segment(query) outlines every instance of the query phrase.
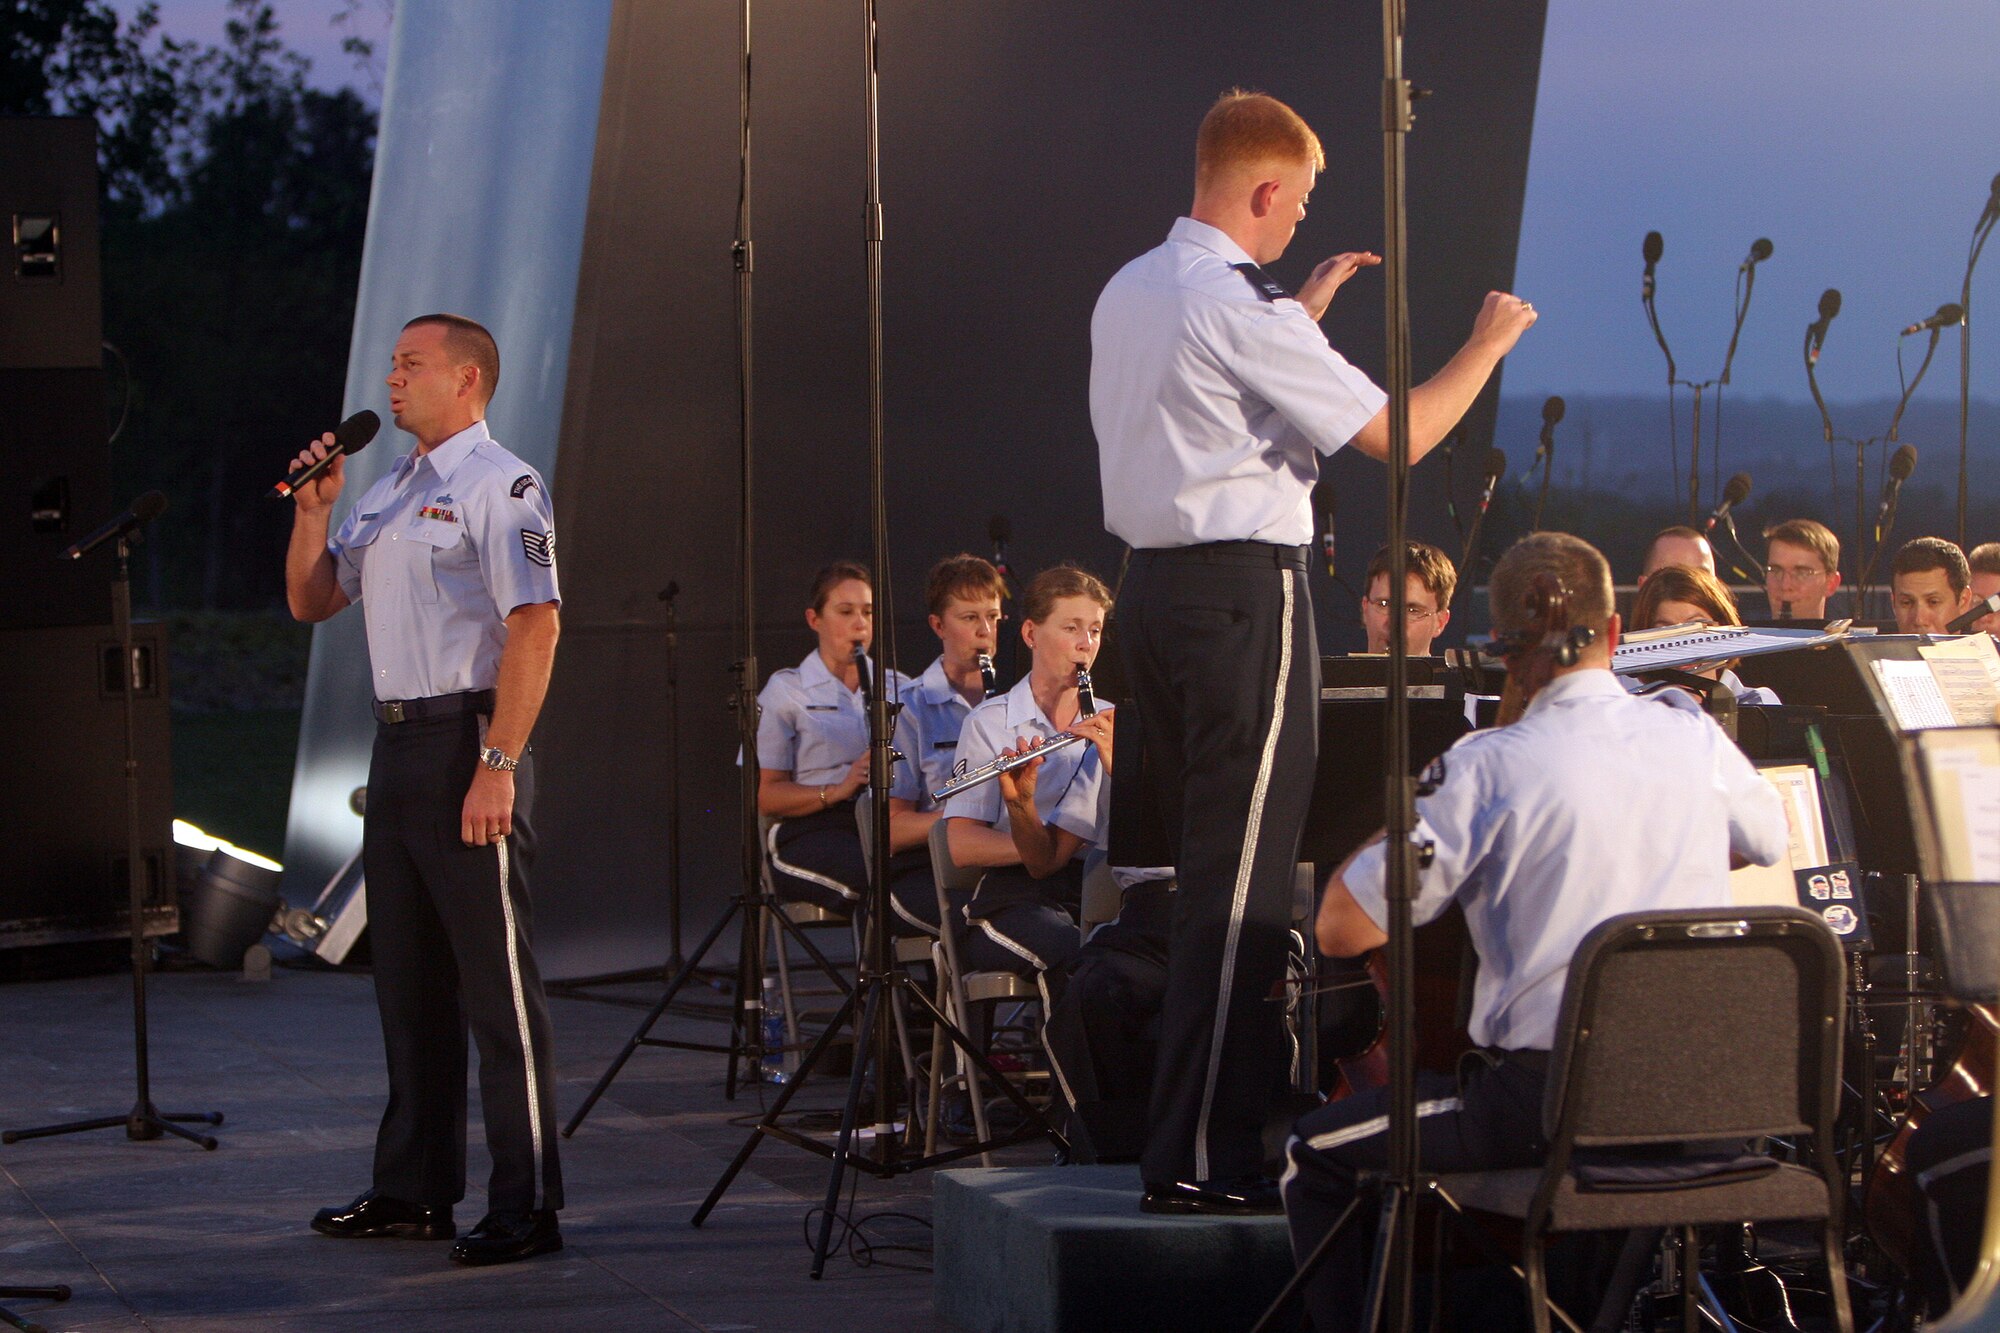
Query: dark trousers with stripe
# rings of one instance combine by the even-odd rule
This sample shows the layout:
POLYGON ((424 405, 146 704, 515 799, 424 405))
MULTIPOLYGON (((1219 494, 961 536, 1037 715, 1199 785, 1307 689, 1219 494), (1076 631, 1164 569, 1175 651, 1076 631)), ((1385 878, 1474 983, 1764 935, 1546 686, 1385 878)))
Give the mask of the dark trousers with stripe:
POLYGON ((539 973, 530 949, 530 899, 526 874, 534 852, 532 759, 525 754, 516 773, 512 835, 501 844, 467 847, 460 838, 462 804, 477 763, 480 718, 461 716, 378 726, 370 768, 363 855, 376 986, 389 1073, 389 1102, 378 1133, 373 1184, 381 1195, 433 1206, 454 1204, 465 1196, 468 1032, 478 1049, 482 1114, 493 1167, 487 1196, 489 1210, 524 1211, 562 1207, 550 1024, 539 973))
POLYGON ((1294 869, 1314 775, 1317 731, 1318 659, 1302 549, 1244 542, 1134 552, 1117 617, 1128 683, 1141 722, 1147 797, 1178 832, 1177 873, 1168 980, 1141 1176, 1149 1184, 1251 1177, 1263 1171, 1263 1121, 1284 1084, 1287 1053, 1280 1007, 1267 999, 1285 969, 1294 869))
MULTIPOLYGON (((1420 1071, 1416 1084, 1421 1169, 1439 1173, 1540 1166, 1549 1152, 1540 1132, 1546 1067, 1542 1060, 1487 1059, 1474 1053, 1465 1060, 1463 1077, 1420 1071)), ((1388 1166, 1388 1090, 1375 1089, 1324 1105, 1300 1118, 1289 1146, 1283 1195, 1296 1261, 1305 1261, 1355 1198, 1359 1173, 1388 1166)), ((1359 1330, 1379 1219, 1375 1200, 1365 1198, 1306 1288, 1306 1304, 1315 1333, 1359 1330)))

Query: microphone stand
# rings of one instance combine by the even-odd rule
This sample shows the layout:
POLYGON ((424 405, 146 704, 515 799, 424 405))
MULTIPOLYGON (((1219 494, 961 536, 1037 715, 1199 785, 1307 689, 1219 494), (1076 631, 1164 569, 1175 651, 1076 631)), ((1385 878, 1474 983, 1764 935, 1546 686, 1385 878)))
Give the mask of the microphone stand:
MULTIPOLYGON (((751 140, 751 0, 742 0, 739 16, 739 190, 736 237, 730 252, 735 273, 739 403, 739 581, 741 656, 730 668, 734 681, 729 702, 739 735, 739 784, 740 856, 738 892, 688 958, 670 966, 673 974, 664 991, 599 1078, 561 1132, 571 1138, 635 1052, 642 1046, 727 1054, 725 1097, 734 1100, 742 1066, 757 1079, 765 1057, 762 990, 765 924, 768 919, 802 947, 816 968, 844 993, 850 988, 838 969, 763 888, 758 799, 757 735, 759 715, 754 590, 753 246, 751 232, 752 167, 751 140), (728 1042, 714 1043, 655 1037, 650 1032, 701 967, 702 961, 739 913, 741 921, 728 1042)), ((679 955, 679 875, 678 800, 671 811, 674 954, 679 955)), ((667 604, 671 663, 676 621, 672 595, 661 593, 667 604)), ((677 766, 673 778, 677 798, 677 766)))
POLYGON ((146 865, 143 859, 136 732, 137 659, 134 646, 130 585, 130 549, 140 533, 136 530, 116 537, 114 574, 111 585, 113 618, 118 641, 123 719, 123 763, 126 827, 126 883, 129 920, 135 1060, 136 1099, 129 1113, 0 1133, 0 1143, 10 1144, 25 1140, 122 1127, 131 1141, 147 1141, 169 1133, 211 1151, 219 1145, 214 1137, 181 1127, 187 1123, 221 1125, 224 1116, 220 1112, 162 1113, 151 1102, 146 980, 150 957, 145 932, 146 865))
MULTIPOLYGON (((1887 508, 1879 515, 1873 531, 1874 548, 1862 570, 1859 581, 1859 599, 1864 603, 1872 576, 1884 547, 1888 533, 1893 529, 1901 486, 1900 481, 1887 498, 1887 508)), ((1925 355, 1918 369, 1905 388, 1884 438, 1890 444, 1898 443, 1900 419, 1931 363, 1941 335, 1941 328, 1932 328, 1925 355)), ((1862 488, 1866 482, 1861 452, 1866 444, 1877 441, 1857 442, 1857 520, 1864 511, 1862 488)), ((1857 561, 1861 552, 1858 542, 1861 525, 1857 521, 1857 561)))
POLYGON ((1960 305, 1963 312, 1960 328, 1959 421, 1959 466, 1956 505, 1956 542, 1962 549, 1966 544, 1966 513, 1969 484, 1968 455, 1971 302, 1972 276, 1984 247, 1996 224, 2000 224, 2000 193, 1990 200, 1976 225, 1962 284, 1960 305))
MULTIPOLYGON (((1747 262, 1740 270, 1742 278, 1742 294, 1736 304, 1733 327, 1722 370, 1715 384, 1716 390, 1714 406, 1713 443, 1711 467, 1716 489, 1720 491, 1720 445, 1723 389, 1731 383, 1731 368, 1754 289, 1756 262, 1747 262)), ((1699 400, 1697 396, 1697 414, 1699 410, 1699 400)))
MULTIPOLYGON (((895 753, 891 748, 894 715, 900 705, 887 698, 887 643, 872 656, 872 687, 866 691, 870 736, 871 845, 870 878, 856 984, 691 1219, 700 1228, 767 1135, 829 1159, 831 1167, 809 1276, 821 1279, 831 1246, 844 1172, 849 1166, 883 1180, 1044 1137, 1063 1149, 1067 1142, 992 1064, 984 1052, 946 1016, 895 961, 891 939, 889 786, 895 753), (903 1138, 910 1121, 897 1125, 890 1067, 898 1004, 916 1006, 1023 1114, 1020 1128, 994 1139, 925 1156, 906 1156, 903 1138), (778 1123, 789 1101, 817 1067, 844 1023, 857 1014, 855 1049, 836 1142, 831 1146, 778 1123), (870 1070, 875 1071, 872 1155, 854 1149, 862 1102, 870 1070)), ((885 479, 881 167, 876 0, 863 0, 866 177, 865 234, 868 288, 870 510, 879 608, 875 622, 893 629, 885 479)))

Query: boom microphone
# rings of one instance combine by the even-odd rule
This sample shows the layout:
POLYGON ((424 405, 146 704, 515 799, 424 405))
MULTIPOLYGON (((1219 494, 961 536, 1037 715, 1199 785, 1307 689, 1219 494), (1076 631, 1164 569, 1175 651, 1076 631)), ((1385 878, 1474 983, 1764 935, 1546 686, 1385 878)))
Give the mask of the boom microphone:
POLYGON ((1649 302, 1655 297, 1655 267, 1663 255, 1663 236, 1657 231, 1650 231, 1645 236, 1642 247, 1642 255, 1645 266, 1642 281, 1642 299, 1649 302))
POLYGON ((1889 478, 1884 485, 1875 525, 1879 531, 1886 522, 1896 502, 1901 486, 1913 472, 1917 459, 1917 452, 1912 445, 1903 444, 1892 455, 1888 465, 1889 478))
POLYGON ((371 442, 380 429, 380 418, 374 411, 364 409, 345 420, 334 431, 335 441, 333 449, 323 458, 301 469, 296 469, 267 493, 270 498, 281 499, 293 497, 298 489, 316 479, 331 467, 336 458, 358 452, 371 442))
POLYGON ((157 517, 167 506, 166 497, 158 490, 146 492, 136 500, 127 511, 109 521, 62 552, 63 558, 78 559, 98 546, 134 533, 157 517))
POLYGON ((993 546, 993 564, 1002 577, 1003 585, 1009 574, 1006 556, 1006 546, 1011 537, 1011 524, 1006 516, 997 514, 990 517, 988 534, 993 546))
POLYGON ((1752 489, 1752 479, 1749 473, 1739 472, 1731 477, 1725 485, 1720 502, 1708 518, 1704 526, 1704 532, 1709 532, 1730 513, 1733 507, 1747 499, 1752 489))
POLYGON ((1485 461, 1484 479, 1477 512, 1482 515, 1486 512, 1499 482, 1507 467, 1507 461, 1505 453, 1496 447, 1488 450, 1485 461))
POLYGON ((1747 258, 1740 267, 1740 271, 1749 271, 1759 263, 1771 257, 1774 248, 1772 242, 1767 238, 1758 238, 1752 245, 1747 258))
POLYGON ((1541 408, 1542 424, 1538 454, 1552 451, 1554 427, 1562 421, 1566 413, 1566 402, 1561 396, 1550 396, 1545 401, 1541 408))
POLYGON ((1843 297, 1838 289, 1829 288, 1823 292, 1818 305, 1819 317, 1808 329, 1809 344, 1807 359, 1809 365, 1815 365, 1831 322, 1840 312, 1843 297))
POLYGON ((1902 336, 1941 329, 1945 327, 1961 324, 1964 319, 1964 308, 1957 303, 1947 303, 1940 306, 1934 314, 1926 319, 1910 325, 1901 331, 1902 336))

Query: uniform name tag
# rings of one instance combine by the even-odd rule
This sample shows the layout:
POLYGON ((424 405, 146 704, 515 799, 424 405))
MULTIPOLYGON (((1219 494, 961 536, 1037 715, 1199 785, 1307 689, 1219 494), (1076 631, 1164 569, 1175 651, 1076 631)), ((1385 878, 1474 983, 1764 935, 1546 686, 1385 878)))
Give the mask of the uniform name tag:
POLYGON ((937 750, 951 750, 956 748, 956 740, 952 741, 939 741, 933 743, 933 748, 937 750))
POLYGON ((816 705, 808 704, 804 706, 807 711, 840 711, 838 705, 816 705))

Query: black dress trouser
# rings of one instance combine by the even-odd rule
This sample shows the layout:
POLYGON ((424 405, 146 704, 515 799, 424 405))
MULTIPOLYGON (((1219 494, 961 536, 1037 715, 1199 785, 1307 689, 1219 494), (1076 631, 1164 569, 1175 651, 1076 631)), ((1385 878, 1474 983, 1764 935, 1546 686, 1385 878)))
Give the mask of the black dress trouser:
POLYGON ((534 787, 531 757, 523 754, 516 776, 512 835, 497 845, 466 846, 460 836, 463 801, 477 764, 481 718, 471 713, 377 727, 369 776, 363 855, 377 995, 391 1090, 376 1144, 373 1185, 384 1196, 431 1206, 456 1204, 466 1193, 467 1031, 478 1048, 482 1112, 492 1164, 487 1207, 494 1212, 559 1209, 563 1202, 557 1147, 551 1028, 539 973, 530 949, 530 899, 526 874, 535 846, 530 822, 534 787))
POLYGON ((1315 770, 1319 672, 1303 548, 1242 542, 1134 552, 1117 614, 1128 683, 1144 734, 1146 796, 1179 832, 1168 980, 1141 1176, 1150 1187, 1182 1180, 1226 1180, 1257 1176, 1264 1166, 1263 1129, 1269 1108, 1283 1087, 1287 1055, 1280 1008, 1266 998, 1285 970, 1295 864, 1315 770))

